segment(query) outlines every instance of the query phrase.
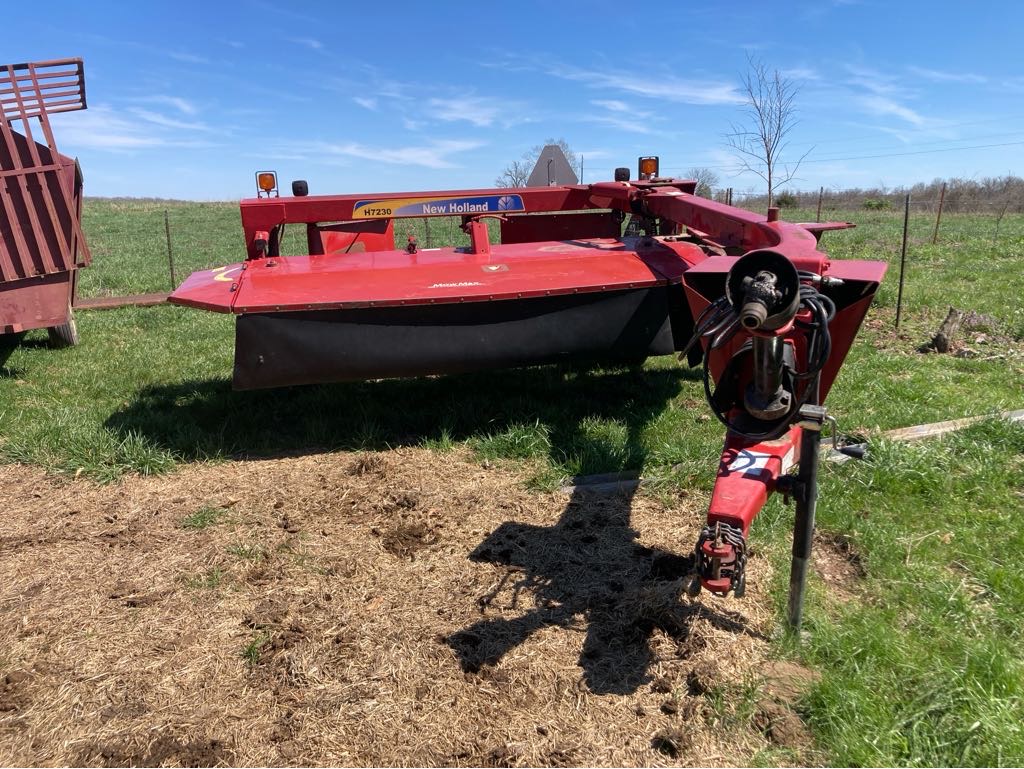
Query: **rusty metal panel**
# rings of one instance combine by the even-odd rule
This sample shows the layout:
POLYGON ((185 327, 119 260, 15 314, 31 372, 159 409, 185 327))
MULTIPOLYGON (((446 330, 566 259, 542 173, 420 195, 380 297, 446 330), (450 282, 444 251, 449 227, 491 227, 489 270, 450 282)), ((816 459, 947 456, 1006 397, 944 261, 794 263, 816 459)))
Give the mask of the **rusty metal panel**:
POLYGON ((0 334, 16 333, 38 328, 49 328, 67 322, 74 288, 73 272, 63 272, 17 283, 0 282, 0 334))
POLYGON ((57 152, 47 113, 85 109, 84 71, 80 59, 0 66, 0 233, 0 282, 11 282, 69 271, 88 262, 89 256, 82 233, 78 208, 80 181, 74 161, 57 152))

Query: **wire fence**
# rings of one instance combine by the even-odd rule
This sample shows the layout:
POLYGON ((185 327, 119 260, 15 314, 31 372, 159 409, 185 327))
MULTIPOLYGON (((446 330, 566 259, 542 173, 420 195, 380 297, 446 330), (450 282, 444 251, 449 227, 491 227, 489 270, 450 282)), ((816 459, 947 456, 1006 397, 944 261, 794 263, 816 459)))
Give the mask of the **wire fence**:
MULTIPOLYGON (((244 249, 237 223, 237 207, 231 204, 171 203, 160 201, 88 200, 85 209, 85 227, 94 256, 92 268, 79 272, 78 295, 83 298, 100 298, 170 291, 192 272, 243 260, 244 249)), ((1007 205, 1005 201, 960 201, 948 190, 943 202, 941 193, 930 197, 911 197, 909 232, 912 249, 921 243, 981 241, 993 244, 1000 255, 1016 258, 1024 251, 1024 204, 1007 205), (937 207, 943 203, 941 218, 937 207), (968 214, 946 218, 948 214, 968 214)), ((906 192, 878 194, 854 189, 828 189, 814 192, 781 192, 777 203, 786 202, 780 216, 790 221, 847 220, 860 224, 859 237, 877 237, 886 248, 898 249, 901 236, 906 192), (867 201, 885 200, 885 205, 864 205, 867 201)), ((419 249, 466 247, 470 242, 458 216, 426 219, 399 219, 394 224, 395 247, 404 248, 412 235, 419 249)), ((287 226, 281 244, 282 253, 300 255, 308 253, 305 226, 287 226)), ((733 191, 733 204, 764 215, 768 200, 763 193, 733 191)), ((500 242, 500 226, 495 220, 487 220, 492 243, 500 242)), ((728 190, 720 190, 713 196, 724 203, 728 190)))
MULTIPOLYGON (((823 187, 810 191, 776 190, 772 204, 783 209, 787 208, 833 210, 903 210, 906 194, 911 196, 911 213, 936 212, 941 208, 944 213, 978 213, 989 214, 1024 213, 1024 181, 1011 176, 1009 181, 1001 185, 965 184, 955 180, 949 183, 940 182, 896 189, 832 188, 823 187)), ((713 191, 712 199, 752 210, 764 211, 769 204, 765 191, 742 191, 725 188, 713 191)))

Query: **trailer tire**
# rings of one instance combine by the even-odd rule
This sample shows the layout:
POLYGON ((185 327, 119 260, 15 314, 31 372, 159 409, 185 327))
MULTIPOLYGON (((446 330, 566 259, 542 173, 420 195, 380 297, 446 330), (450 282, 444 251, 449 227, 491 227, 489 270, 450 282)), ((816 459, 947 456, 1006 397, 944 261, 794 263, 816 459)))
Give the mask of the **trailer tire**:
POLYGON ((58 349, 77 346, 79 340, 76 323, 72 312, 70 310, 67 322, 47 329, 50 347, 58 349))

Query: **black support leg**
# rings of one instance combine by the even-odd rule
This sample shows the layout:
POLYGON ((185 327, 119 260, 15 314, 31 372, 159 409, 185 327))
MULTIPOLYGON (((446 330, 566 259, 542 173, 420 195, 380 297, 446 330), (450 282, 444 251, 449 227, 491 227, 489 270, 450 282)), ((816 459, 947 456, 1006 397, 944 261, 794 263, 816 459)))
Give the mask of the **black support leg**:
POLYGON ((800 425, 803 431, 801 440, 799 468, 795 498, 796 504, 788 610, 788 624, 791 631, 798 634, 801 625, 807 574, 810 561, 815 521, 821 430, 827 416, 826 410, 823 406, 805 405, 800 410, 800 425))

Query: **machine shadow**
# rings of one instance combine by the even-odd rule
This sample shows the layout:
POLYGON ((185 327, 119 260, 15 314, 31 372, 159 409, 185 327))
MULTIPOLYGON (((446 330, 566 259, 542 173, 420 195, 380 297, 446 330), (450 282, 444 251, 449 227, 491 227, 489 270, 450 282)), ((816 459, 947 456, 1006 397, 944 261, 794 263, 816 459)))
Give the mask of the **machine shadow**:
POLYGON ((592 438, 587 428, 603 418, 624 425, 629 434, 666 409, 685 381, 695 379, 696 373, 679 367, 643 370, 628 366, 601 368, 553 364, 523 369, 408 380, 391 380, 234 392, 226 380, 198 380, 146 387, 104 421, 106 427, 117 434, 139 436, 187 461, 212 457, 269 457, 307 454, 333 450, 382 450, 394 447, 499 437, 511 430, 511 442, 522 432, 539 440, 538 446, 506 448, 513 456, 522 451, 548 453, 556 463, 576 456, 585 473, 639 467, 644 459, 636 441, 629 439, 624 453, 620 443, 592 438))
POLYGON ((576 489, 557 522, 547 527, 511 521, 502 524, 468 555, 473 561, 507 567, 499 586, 478 600, 483 611, 502 600, 502 612, 523 612, 510 620, 503 617, 485 618, 445 639, 465 672, 476 673, 499 662, 505 654, 545 627, 556 626, 576 631, 585 622, 585 637, 579 660, 586 686, 596 694, 629 694, 651 680, 647 670, 654 661, 650 637, 658 629, 676 641, 678 654, 684 658, 699 650, 700 638, 690 638, 692 624, 701 617, 727 632, 761 636, 747 626, 743 616, 682 598, 684 579, 692 567, 692 554, 683 555, 641 545, 630 522, 633 494, 598 494, 576 489))
MULTIPOLYGON (((374 449, 509 436, 503 452, 516 456, 518 429, 546 438, 545 450, 556 464, 570 461, 586 474, 642 468, 647 457, 644 430, 666 410, 687 381, 696 381, 700 372, 677 365, 663 368, 631 366, 595 367, 579 363, 411 380, 393 380, 234 393, 226 380, 201 380, 146 388, 105 422, 109 430, 140 435, 186 460, 215 456, 285 456, 332 450, 374 449), (602 430, 600 420, 609 420, 625 430, 625 439, 602 430)), ((447 637, 465 672, 479 672, 545 626, 575 627, 585 621, 587 630, 580 660, 587 686, 596 693, 630 693, 648 679, 651 634, 661 629, 685 648, 693 621, 702 617, 733 633, 749 633, 742 616, 682 600, 683 578, 691 569, 690 556, 642 546, 631 524, 633 491, 599 496, 579 485, 553 526, 538 526, 512 521, 504 522, 468 555, 471 560, 505 567, 514 610, 521 600, 531 604, 517 619, 487 618, 447 637)), ((508 596, 501 590, 480 600, 484 606, 508 596)))
MULTIPOLYGON (((446 638, 465 672, 476 673, 499 662, 504 655, 544 627, 555 626, 576 629, 582 622, 587 626, 579 661, 585 684, 596 694, 629 694, 650 680, 648 669, 654 661, 650 637, 658 629, 675 640, 681 657, 696 651, 689 630, 699 617, 729 632, 761 636, 749 628, 741 615, 682 599, 686 577, 693 569, 693 554, 686 551, 690 543, 679 543, 684 555, 641 545, 631 519, 636 486, 626 485, 612 493, 599 493, 577 484, 558 520, 549 527, 506 521, 484 539, 468 556, 473 561, 506 568, 498 587, 478 599, 483 612, 500 601, 504 612, 522 612, 516 618, 488 617, 446 638)), ((646 455, 643 438, 644 428, 661 413, 655 399, 634 401, 628 426, 628 453, 637 457, 640 468, 646 455)))
POLYGON ((11 356, 20 348, 39 348, 50 347, 46 341, 35 339, 25 339, 26 331, 0 336, 0 379, 17 379, 24 375, 24 370, 16 368, 11 368, 6 365, 11 356))

